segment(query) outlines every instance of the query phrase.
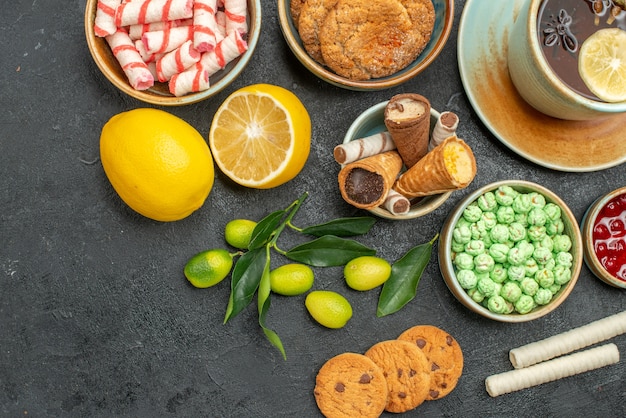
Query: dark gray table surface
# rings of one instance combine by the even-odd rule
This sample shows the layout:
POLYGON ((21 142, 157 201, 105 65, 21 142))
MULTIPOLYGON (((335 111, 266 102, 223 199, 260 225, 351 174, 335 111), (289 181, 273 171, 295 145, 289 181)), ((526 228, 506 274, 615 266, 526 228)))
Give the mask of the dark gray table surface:
MULTIPOLYGON (((186 260, 202 249, 225 246, 222 236, 224 224, 235 216, 257 220, 273 210, 285 207, 306 190, 310 194, 295 220, 301 227, 340 217, 366 214, 347 205, 338 194, 332 149, 341 139, 355 117, 368 107, 401 92, 417 92, 429 97, 435 109, 455 111, 462 120, 459 133, 477 153, 478 173, 469 189, 455 193, 437 212, 406 222, 379 220, 370 233, 359 239, 389 260, 395 260, 413 246, 427 241, 440 231, 448 213, 464 195, 482 185, 502 179, 523 179, 540 183, 562 196, 579 221, 595 197, 626 184, 625 165, 590 173, 555 172, 525 160, 499 142, 479 120, 463 90, 457 66, 457 28, 465 1, 456 1, 454 29, 442 54, 426 71, 402 86, 379 92, 355 92, 333 87, 310 74, 288 50, 279 28, 275 1, 264 1, 261 40, 248 67, 234 84, 209 100, 189 106, 165 109, 185 119, 206 136, 216 107, 237 88, 260 82, 278 84, 296 92, 311 113, 313 128, 311 153, 307 164, 295 180, 272 190, 256 190, 239 187, 217 172, 214 187, 205 205, 190 217, 174 223, 159 223, 137 215, 121 202, 106 178, 99 160, 99 133, 104 123, 115 113, 147 105, 124 96, 100 74, 87 49, 83 26, 85 0, 55 1, 14 1, 0 16, 0 416, 265 417, 320 416, 312 393, 316 372, 327 359, 344 351, 363 352, 377 341, 394 338, 409 326, 428 323, 445 329, 457 338, 464 350, 465 370, 457 388, 443 400, 425 403, 406 416, 626 416, 626 366, 623 358, 619 364, 495 398, 486 394, 485 377, 511 369, 508 350, 577 327, 626 309, 626 292, 604 285, 584 266, 574 291, 559 309, 536 321, 519 324, 499 323, 477 316, 456 301, 441 279, 435 251, 420 283, 417 298, 397 314, 377 319, 375 313, 378 291, 359 293, 345 289, 340 268, 316 269, 316 289, 335 289, 347 295, 354 307, 354 318, 341 330, 327 330, 313 323, 304 307, 304 297, 273 297, 267 324, 280 334, 288 355, 287 361, 267 342, 258 325, 255 304, 224 326, 222 322, 229 291, 227 282, 203 291, 190 287, 182 273, 186 260)), ((612 339, 626 355, 626 334, 612 339)), ((298 238, 285 233, 281 246, 289 248, 298 238)))

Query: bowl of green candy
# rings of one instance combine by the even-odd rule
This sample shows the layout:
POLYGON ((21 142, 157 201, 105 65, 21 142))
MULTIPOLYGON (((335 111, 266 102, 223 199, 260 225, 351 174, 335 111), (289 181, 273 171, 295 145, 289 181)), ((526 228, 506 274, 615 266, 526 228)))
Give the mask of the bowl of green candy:
POLYGON ((441 232, 438 246, 439 266, 447 287, 462 304, 477 314, 500 322, 524 322, 536 319, 550 313, 566 300, 576 284, 583 262, 583 247, 581 233, 576 219, 564 201, 557 195, 543 186, 528 181, 508 180, 488 184, 467 195, 450 214, 441 232))

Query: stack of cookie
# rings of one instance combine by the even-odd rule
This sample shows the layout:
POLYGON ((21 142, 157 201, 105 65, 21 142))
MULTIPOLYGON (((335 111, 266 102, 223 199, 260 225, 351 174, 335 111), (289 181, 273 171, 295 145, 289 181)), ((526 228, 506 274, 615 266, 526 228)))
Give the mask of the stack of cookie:
POLYGON ((318 407, 326 418, 370 417, 378 417, 385 411, 395 413, 407 412, 427 401, 440 399, 448 394, 455 388, 463 370, 463 355, 460 345, 451 335, 439 328, 429 325, 418 325, 406 330, 395 340, 382 341, 373 345, 364 354, 352 353, 339 354, 326 362, 318 372, 314 393, 318 407))
POLYGON ((408 66, 423 50, 431 38, 435 20, 435 11, 431 0, 394 0, 378 1, 356 0, 291 0, 290 7, 293 21, 308 54, 319 63, 328 67, 339 75, 354 80, 363 80, 388 76, 408 66))

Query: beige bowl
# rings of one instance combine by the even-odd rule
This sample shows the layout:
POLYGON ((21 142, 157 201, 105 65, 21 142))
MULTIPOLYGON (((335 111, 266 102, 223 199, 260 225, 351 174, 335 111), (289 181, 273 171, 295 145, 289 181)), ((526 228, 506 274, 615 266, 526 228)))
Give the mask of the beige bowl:
POLYGON ((231 62, 223 69, 212 75, 210 79, 211 85, 207 90, 178 97, 172 95, 169 91, 166 83, 155 82, 154 86, 147 90, 139 91, 131 87, 125 75, 104 38, 96 37, 93 30, 98 0, 87 0, 85 14, 85 33, 89 50, 97 66, 109 81, 120 90, 130 96, 147 103, 166 106, 175 106, 191 104, 204 100, 215 95, 232 83, 245 68, 254 52, 260 35, 261 25, 261 0, 247 0, 248 12, 248 24, 249 28, 246 40, 249 48, 240 56, 231 62))
MULTIPOLYGON (((343 143, 345 143, 372 135, 386 130, 387 129, 384 123, 384 112, 388 102, 387 101, 376 104, 366 110, 356 118, 348 130, 344 138, 343 143)), ((403 220, 412 219, 423 216, 433 211, 443 204, 448 199, 452 192, 445 193, 413 199, 409 213, 396 215, 381 207, 372 208, 369 212, 380 217, 393 220, 403 220)), ((431 108, 431 133, 441 113, 431 108)))
POLYGON ((346 78, 336 74, 310 57, 303 45, 293 21, 290 9, 291 0, 278 0, 278 11, 281 30, 288 45, 298 60, 309 70, 319 78, 336 86, 352 90, 380 90, 390 88, 408 81, 426 69, 439 55, 446 43, 453 27, 454 11, 454 0, 433 0, 436 17, 432 35, 430 41, 414 62, 402 70, 388 77, 359 81, 346 78))
POLYGON ((564 302, 574 288, 579 276, 583 258, 583 248, 580 230, 576 219, 569 208, 556 194, 542 186, 531 182, 515 180, 509 180, 492 183, 482 187, 471 193, 462 200, 450 214, 444 225, 440 235, 438 246, 439 267, 446 284, 455 297, 465 306, 475 313, 494 320, 504 322, 525 322, 539 318, 551 312, 564 302), (502 314, 494 313, 481 304, 476 302, 458 282, 453 261, 452 245, 454 228, 462 216, 465 209, 482 195, 489 191, 494 191, 501 186, 510 186, 516 191, 525 193, 537 192, 543 195, 546 201, 556 204, 561 208, 561 218, 564 224, 564 233, 570 237, 572 244, 570 251, 573 257, 571 269, 571 279, 561 287, 548 304, 535 306, 529 313, 522 314, 516 313, 502 314))
POLYGON ((596 200, 589 208, 585 214, 581 223, 581 228, 584 244, 584 259, 585 263, 594 274, 596 276, 604 282, 617 288, 626 289, 626 281, 619 279, 607 271, 598 258, 595 249, 595 241, 593 235, 595 222, 603 208, 612 200, 621 195, 626 202, 626 185, 610 192, 596 200))

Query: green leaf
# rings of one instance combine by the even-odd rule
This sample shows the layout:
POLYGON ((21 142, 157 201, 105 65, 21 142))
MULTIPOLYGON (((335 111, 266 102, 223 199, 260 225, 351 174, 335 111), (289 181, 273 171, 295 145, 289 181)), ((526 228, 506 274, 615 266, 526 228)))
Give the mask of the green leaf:
POLYGON ((269 247, 266 259, 267 259, 257 295, 258 299, 259 323, 268 341, 280 351, 284 359, 286 360, 286 353, 281 340, 277 333, 270 329, 264 324, 271 304, 270 293, 271 295, 270 275, 269 247))
POLYGON ((325 223, 307 227, 301 230, 302 233, 320 237, 324 235, 333 235, 341 237, 360 235, 367 233, 375 223, 376 219, 372 217, 351 217, 349 218, 339 218, 325 223))
POLYGON ((232 273, 231 282, 231 291, 225 316, 224 323, 235 316, 249 305, 261 281, 266 262, 267 257, 265 248, 259 248, 245 253, 237 260, 232 273))
POLYGON ((438 237, 438 233, 430 242, 416 246, 410 250, 401 258, 392 265, 391 277, 384 284, 379 298, 377 310, 377 316, 380 317, 397 312, 415 297, 418 285, 424 270, 430 261, 433 244, 438 237))
POLYGON ((344 265, 349 261, 357 257, 367 255, 375 255, 376 251, 356 241, 338 237, 331 235, 326 235, 295 247, 285 253, 286 257, 292 260, 318 267, 339 266, 344 265))
POLYGON ((286 210, 280 210, 271 213, 258 222, 252 233, 248 249, 253 250, 264 246, 271 238, 286 212, 286 210))

